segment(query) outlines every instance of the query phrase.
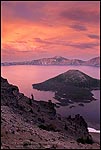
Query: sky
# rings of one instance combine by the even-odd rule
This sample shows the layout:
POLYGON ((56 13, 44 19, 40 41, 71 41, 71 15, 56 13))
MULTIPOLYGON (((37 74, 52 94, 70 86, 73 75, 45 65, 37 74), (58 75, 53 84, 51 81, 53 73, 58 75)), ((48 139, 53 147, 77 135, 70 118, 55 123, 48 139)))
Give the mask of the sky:
POLYGON ((86 60, 100 55, 100 1, 2 1, 1 4, 1 58, 2 62, 9 61, 22 61, 31 60, 35 59, 52 57, 57 56, 62 56, 70 59, 74 58, 86 60))

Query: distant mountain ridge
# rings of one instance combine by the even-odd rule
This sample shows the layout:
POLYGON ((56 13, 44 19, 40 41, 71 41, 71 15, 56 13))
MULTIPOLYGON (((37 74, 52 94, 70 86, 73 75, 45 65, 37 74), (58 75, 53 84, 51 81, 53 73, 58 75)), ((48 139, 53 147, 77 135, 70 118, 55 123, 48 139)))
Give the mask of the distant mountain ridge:
POLYGON ((85 66, 92 66, 99 67, 100 65, 100 57, 96 57, 88 60, 87 61, 76 59, 69 59, 59 56, 54 56, 56 57, 48 58, 44 58, 30 61, 16 62, 7 62, 1 63, 2 66, 6 66, 17 65, 67 65, 65 66, 69 65, 73 65, 76 66, 80 65, 85 66))

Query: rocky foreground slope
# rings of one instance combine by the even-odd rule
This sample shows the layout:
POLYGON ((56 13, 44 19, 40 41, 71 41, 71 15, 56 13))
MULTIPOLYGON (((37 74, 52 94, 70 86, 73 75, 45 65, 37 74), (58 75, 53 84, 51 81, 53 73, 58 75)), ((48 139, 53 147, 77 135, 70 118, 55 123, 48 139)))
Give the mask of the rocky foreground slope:
POLYGON ((100 148, 99 144, 95 143, 89 133, 87 128, 87 124, 83 118, 79 114, 72 118, 69 116, 66 118, 61 117, 60 115, 56 113, 55 106, 51 101, 47 102, 41 101, 37 101, 24 96, 24 94, 20 93, 18 87, 13 85, 9 84, 7 80, 1 77, 1 149, 47 149, 45 148, 52 149, 60 149, 58 148, 70 149, 74 148, 75 149, 83 149, 100 148))

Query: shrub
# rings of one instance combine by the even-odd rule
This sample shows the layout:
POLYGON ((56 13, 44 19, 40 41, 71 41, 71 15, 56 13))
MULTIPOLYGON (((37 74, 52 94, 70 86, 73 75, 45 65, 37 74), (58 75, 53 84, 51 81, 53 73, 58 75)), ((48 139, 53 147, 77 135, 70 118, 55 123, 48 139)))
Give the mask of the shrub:
POLYGON ((23 144, 23 146, 26 146, 31 145, 31 142, 29 141, 24 141, 23 144))
POLYGON ((65 125, 64 129, 67 130, 68 130, 68 128, 66 124, 65 125))
POLYGON ((45 121, 44 118, 38 118, 38 121, 42 123, 46 122, 45 121))
POLYGON ((55 133, 56 130, 54 125, 50 124, 48 125, 39 125, 39 129, 40 128, 44 130, 50 131, 54 131, 55 133))
POLYGON ((93 142, 92 138, 89 138, 88 135, 86 139, 82 138, 78 138, 77 141, 78 143, 87 144, 85 143, 89 144, 93 144, 93 142))
POLYGON ((32 107, 29 112, 33 113, 32 107))

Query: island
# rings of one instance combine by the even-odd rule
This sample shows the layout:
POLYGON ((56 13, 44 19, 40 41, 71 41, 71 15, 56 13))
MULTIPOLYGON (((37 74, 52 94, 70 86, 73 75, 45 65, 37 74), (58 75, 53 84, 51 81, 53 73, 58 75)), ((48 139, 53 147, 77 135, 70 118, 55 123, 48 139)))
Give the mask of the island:
POLYGON ((47 80, 41 83, 33 84, 32 85, 34 89, 45 91, 51 91, 55 92, 55 94, 54 98, 58 100, 62 105, 74 102, 89 102, 96 99, 92 95, 91 91, 94 90, 100 89, 100 80, 93 78, 82 72, 78 70, 68 70, 68 71, 57 76, 47 80))

